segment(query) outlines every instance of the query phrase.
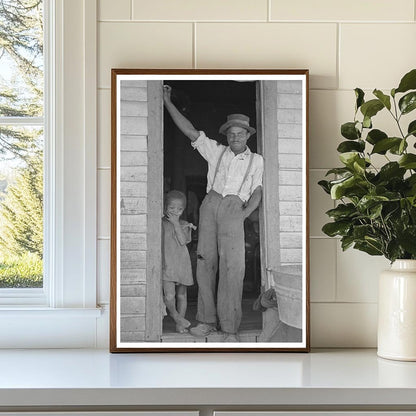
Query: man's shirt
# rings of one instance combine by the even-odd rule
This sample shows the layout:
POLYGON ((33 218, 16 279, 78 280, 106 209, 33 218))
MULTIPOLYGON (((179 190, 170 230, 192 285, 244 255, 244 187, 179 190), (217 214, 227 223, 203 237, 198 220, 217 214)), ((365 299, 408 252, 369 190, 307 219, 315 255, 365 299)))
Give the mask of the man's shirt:
POLYGON ((223 145, 214 140, 210 139, 201 131, 199 137, 192 144, 193 148, 198 150, 201 155, 208 163, 207 186, 207 193, 212 189, 223 196, 230 195, 238 195, 244 202, 248 201, 254 191, 258 186, 262 186, 262 179, 264 167, 263 157, 261 155, 254 153, 252 164, 249 173, 239 193, 239 189, 243 181, 250 162, 250 157, 252 153, 248 147, 243 153, 235 155, 228 146, 223 145), (223 151, 224 153, 214 182, 214 178, 217 165, 223 151))

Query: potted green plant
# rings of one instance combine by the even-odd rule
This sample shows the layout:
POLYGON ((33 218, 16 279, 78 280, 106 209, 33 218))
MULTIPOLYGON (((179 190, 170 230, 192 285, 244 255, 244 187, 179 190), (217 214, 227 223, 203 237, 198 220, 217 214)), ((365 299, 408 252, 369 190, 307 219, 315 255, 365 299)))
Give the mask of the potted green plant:
POLYGON ((416 360, 416 156, 415 152, 416 120, 409 121, 409 114, 416 109, 416 68, 402 77, 398 87, 392 89, 388 95, 380 90, 374 89, 372 98, 367 101, 363 89, 355 88, 355 114, 353 120, 341 125, 341 135, 345 140, 339 144, 337 149, 342 166, 329 170, 326 175, 332 175, 333 179, 320 180, 319 184, 337 203, 337 207, 326 212, 332 221, 324 225, 322 229, 327 236, 340 238, 342 249, 354 248, 372 255, 385 256, 391 263, 391 269, 382 273, 380 277, 379 296, 378 355, 387 358, 405 360, 416 360), (388 112, 395 122, 395 132, 385 132, 373 126, 373 118, 381 111, 388 112), (375 163, 375 159, 380 157, 385 160, 384 164, 375 163))

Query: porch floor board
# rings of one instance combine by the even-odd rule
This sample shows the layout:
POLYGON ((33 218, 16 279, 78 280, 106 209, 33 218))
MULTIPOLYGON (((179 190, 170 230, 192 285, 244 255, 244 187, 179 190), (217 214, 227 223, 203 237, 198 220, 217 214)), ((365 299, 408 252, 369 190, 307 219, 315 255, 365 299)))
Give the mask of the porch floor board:
MULTIPOLYGON (((257 311, 253 311, 252 306, 255 300, 251 299, 243 299, 242 305, 243 311, 243 316, 238 335, 240 339, 240 342, 257 342, 257 338, 260 334, 262 329, 262 313, 257 311)), ((186 334, 180 334, 175 331, 175 324, 173 320, 170 316, 165 316, 163 323, 163 334, 161 338, 161 342, 204 342, 222 342, 223 337, 223 333, 220 331, 213 333, 206 337, 195 337, 188 333, 186 334)), ((196 302, 190 302, 188 305, 188 309, 185 317, 190 321, 192 326, 196 325, 198 323, 195 319, 196 313, 196 302)))

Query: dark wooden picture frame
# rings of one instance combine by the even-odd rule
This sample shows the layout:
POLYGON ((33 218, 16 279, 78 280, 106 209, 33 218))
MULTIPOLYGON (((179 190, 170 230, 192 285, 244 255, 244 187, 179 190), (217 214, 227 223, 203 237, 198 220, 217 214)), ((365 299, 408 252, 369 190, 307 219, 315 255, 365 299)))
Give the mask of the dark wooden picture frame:
MULTIPOLYGON (((310 347, 308 147, 308 104, 309 70, 199 70, 113 69, 111 89, 111 188, 111 283, 110 306, 110 352, 308 352, 310 347), (264 157, 263 193, 257 216, 250 224, 253 243, 247 240, 249 231, 245 231, 246 258, 244 288, 248 292, 247 299, 243 298, 243 323, 247 314, 245 330, 239 331, 237 342, 225 342, 221 330, 202 337, 178 333, 164 310, 162 287, 162 225, 164 192, 172 181, 174 189, 179 184, 194 193, 197 207, 205 188, 202 173, 204 161, 174 125, 163 104, 163 85, 170 85, 178 109, 190 119, 198 130, 205 131, 210 138, 219 141, 218 129, 229 113, 246 113, 257 130, 254 141, 246 143, 264 157), (167 170, 173 171, 173 176, 167 176, 167 170)), ((195 323, 195 299, 198 295, 198 284, 189 288, 194 300, 189 302, 187 318, 195 323)), ((197 259, 196 242, 191 242, 188 247, 193 266, 197 259)))

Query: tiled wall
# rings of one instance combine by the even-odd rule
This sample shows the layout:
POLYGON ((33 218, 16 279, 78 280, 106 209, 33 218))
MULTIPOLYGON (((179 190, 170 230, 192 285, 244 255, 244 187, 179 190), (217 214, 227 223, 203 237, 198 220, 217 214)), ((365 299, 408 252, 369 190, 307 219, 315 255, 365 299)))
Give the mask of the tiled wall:
MULTIPOLYGON (((338 165, 336 148, 339 140, 339 125, 354 116, 354 87, 362 87, 369 95, 374 88, 389 90, 397 85, 401 76, 410 69, 416 67, 416 46, 415 1, 410 0, 243 0, 99 0, 98 47, 98 101, 99 107, 98 194, 98 292, 99 303, 109 303, 110 177, 110 71, 111 67, 154 68, 310 68, 310 161, 311 277, 311 328, 312 346, 339 347, 343 346, 362 347, 376 346, 377 274, 389 265, 387 261, 354 251, 341 252, 338 241, 325 237, 320 230, 326 219, 323 213, 334 205, 316 184, 323 176, 327 169, 338 165)), ((390 125, 388 118, 383 116, 375 122, 382 128, 390 125)))

